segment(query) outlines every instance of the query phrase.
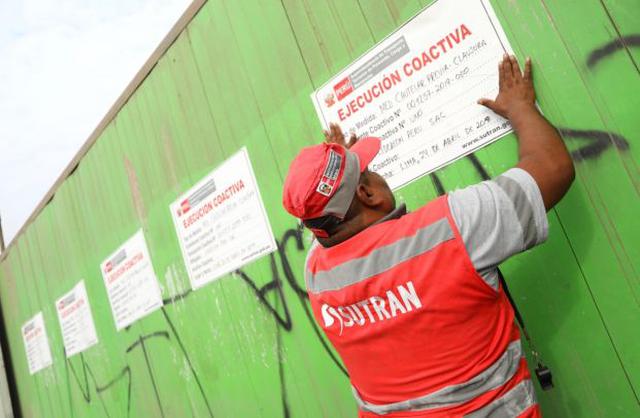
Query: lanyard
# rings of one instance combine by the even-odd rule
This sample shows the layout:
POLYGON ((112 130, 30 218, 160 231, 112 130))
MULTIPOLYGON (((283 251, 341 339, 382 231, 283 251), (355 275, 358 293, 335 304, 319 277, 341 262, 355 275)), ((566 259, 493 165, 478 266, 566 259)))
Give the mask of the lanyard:
POLYGON ((540 384, 541 388, 545 391, 549 390, 553 388, 552 373, 550 369, 542 362, 541 357, 527 331, 525 325, 524 321, 511 295, 504 277, 498 268, 498 274, 501 285, 509 301, 513 308, 515 315, 517 321, 531 350, 531 353, 537 364, 535 371, 536 376, 540 384))

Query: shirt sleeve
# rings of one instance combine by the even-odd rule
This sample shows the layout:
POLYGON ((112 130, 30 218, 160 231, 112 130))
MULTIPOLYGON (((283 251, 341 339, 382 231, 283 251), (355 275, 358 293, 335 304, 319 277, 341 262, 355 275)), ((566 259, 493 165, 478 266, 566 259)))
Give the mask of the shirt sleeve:
POLYGON ((524 251, 545 241, 548 235, 548 224, 545 208, 540 191, 534 179, 525 170, 513 168, 494 179, 451 192, 447 197, 452 215, 468 253, 475 268, 491 287, 498 289, 497 265, 514 254, 524 251))

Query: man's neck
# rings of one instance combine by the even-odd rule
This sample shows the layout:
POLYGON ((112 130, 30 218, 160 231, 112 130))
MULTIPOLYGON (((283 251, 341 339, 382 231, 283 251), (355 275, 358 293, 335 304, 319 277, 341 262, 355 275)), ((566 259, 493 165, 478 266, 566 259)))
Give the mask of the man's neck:
POLYGON ((327 238, 318 238, 318 240, 323 247, 331 247, 341 243, 358 234, 358 233, 371 226, 392 219, 396 219, 402 216, 407 212, 405 203, 400 205, 389 213, 383 213, 375 211, 366 211, 346 222, 334 234, 327 238))
POLYGON ((407 212, 406 204, 405 203, 401 203, 400 205, 387 214, 382 218, 375 222, 374 224, 376 224, 384 222, 388 220, 397 219, 405 215, 407 212))

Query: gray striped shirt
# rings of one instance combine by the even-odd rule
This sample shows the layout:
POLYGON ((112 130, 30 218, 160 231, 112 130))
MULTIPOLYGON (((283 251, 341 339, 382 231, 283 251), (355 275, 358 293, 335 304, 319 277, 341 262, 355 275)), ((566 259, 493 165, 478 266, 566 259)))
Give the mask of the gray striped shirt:
POLYGON ((512 168, 494 179, 451 192, 448 196, 449 204, 453 217, 474 267, 493 289, 498 289, 497 265, 513 255, 533 247, 545 241, 548 235, 548 225, 544 205, 540 191, 534 179, 524 169, 512 168))

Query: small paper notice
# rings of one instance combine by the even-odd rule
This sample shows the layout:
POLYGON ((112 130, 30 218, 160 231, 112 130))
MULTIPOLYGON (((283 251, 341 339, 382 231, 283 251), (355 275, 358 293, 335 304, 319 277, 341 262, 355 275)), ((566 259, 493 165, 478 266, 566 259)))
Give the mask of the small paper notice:
POLYGON ((101 264, 101 269, 117 330, 120 330, 161 307, 162 303, 161 291, 152 265, 143 231, 140 230, 119 248, 101 264))
POLYGON ((242 148, 239 152, 228 159, 169 206, 192 287, 196 289, 246 264, 274 251, 276 244, 258 188, 246 148, 242 148))
POLYGON ((97 335, 83 279, 70 291, 56 301, 56 309, 61 328, 66 357, 70 357, 85 350, 98 342, 97 335))
POLYGON ((29 371, 31 375, 51 365, 52 363, 52 357, 46 331, 42 312, 40 312, 24 324, 21 329, 25 348, 29 371))
POLYGON ((312 99, 321 122, 325 128, 331 123, 338 123, 345 133, 355 133, 359 136, 374 136, 382 139, 382 149, 368 168, 384 176, 392 189, 396 189, 417 178, 444 166, 498 139, 512 130, 508 121, 476 103, 482 97, 493 99, 498 93, 498 64, 504 53, 512 53, 512 48, 488 0, 437 0, 334 77, 312 94, 312 99))

